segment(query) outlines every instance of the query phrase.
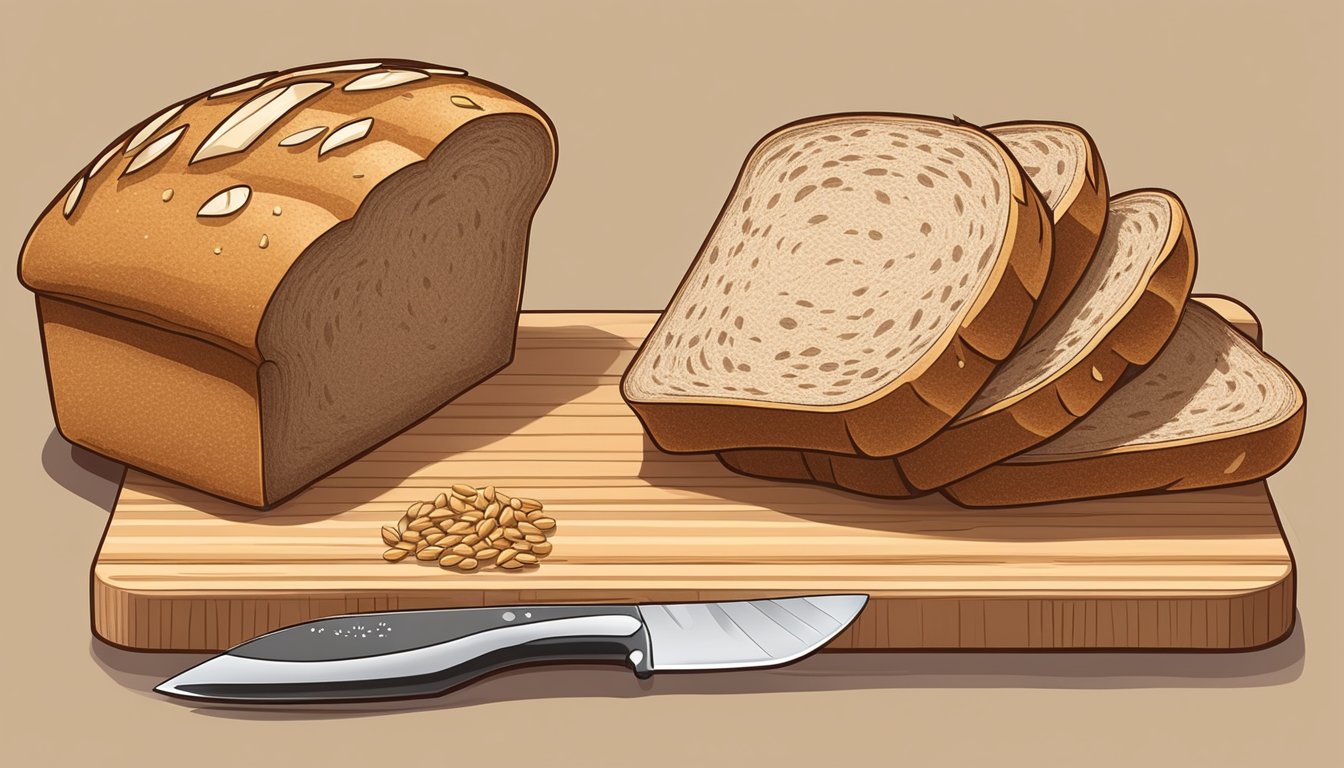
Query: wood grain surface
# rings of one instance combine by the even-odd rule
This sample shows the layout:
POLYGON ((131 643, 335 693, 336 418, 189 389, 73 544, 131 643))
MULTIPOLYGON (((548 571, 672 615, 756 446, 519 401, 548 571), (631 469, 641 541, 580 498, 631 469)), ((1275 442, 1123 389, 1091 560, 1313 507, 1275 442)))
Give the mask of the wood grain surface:
MULTIPOLYGON (((269 513, 245 509, 130 469, 92 571, 93 630, 109 642, 138 649, 218 650, 283 626, 339 613, 538 602, 681 601, 845 592, 867 592, 872 600, 856 623, 829 646, 840 649, 1084 649, 1115 648, 1241 649, 1264 645, 1288 633, 1294 616, 1294 570, 1265 484, 1004 510, 964 510, 938 496, 898 501, 871 499, 818 487, 757 480, 730 473, 711 455, 667 455, 654 448, 617 392, 620 377, 656 313, 524 313, 513 365, 411 429, 269 513), (413 500, 427 500, 456 481, 539 498, 558 521, 553 554, 534 571, 457 573, 419 562, 384 563, 379 528, 395 521, 413 500)), ((1209 301, 1256 339, 1254 316, 1231 301, 1209 301)))

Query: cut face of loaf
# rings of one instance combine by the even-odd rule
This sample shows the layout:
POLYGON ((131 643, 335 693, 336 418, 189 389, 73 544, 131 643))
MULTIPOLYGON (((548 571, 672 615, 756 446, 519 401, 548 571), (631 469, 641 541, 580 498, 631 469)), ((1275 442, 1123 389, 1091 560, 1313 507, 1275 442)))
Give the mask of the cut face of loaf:
POLYGON ((36 223, 21 255, 20 279, 37 294, 53 401, 60 431, 70 440, 139 468, 248 505, 268 507, 418 420, 510 361, 530 223, 552 174, 555 155, 554 133, 545 114, 515 95, 460 71, 414 62, 341 62, 260 76, 187 99, 128 131, 80 172, 36 223))
POLYGON ((753 149, 716 224, 664 314, 624 376, 623 394, 661 448, 675 452, 776 445, 888 455, 923 441, 959 411, 1019 339, 1048 270, 1050 231, 1043 204, 1007 151, 987 134, 969 125, 926 118, 889 115, 855 115, 813 119, 778 130, 753 149))
POLYGON ((331 229, 314 243, 276 291, 258 334, 259 348, 267 362, 260 369, 263 470, 269 494, 282 499, 326 472, 411 425, 511 361, 531 218, 550 173, 550 141, 542 124, 524 116, 508 115, 464 125, 423 163, 405 169, 369 194, 360 217, 331 229))
POLYGON ((985 129, 1001 140, 1021 165, 1051 211, 1054 225, 1051 269, 1024 337, 1031 338, 1056 315, 1074 289, 1098 246, 1106 223, 1109 190, 1102 160, 1092 139, 1082 128, 1071 124, 1023 121, 993 125, 985 129))
POLYGON ((1258 480, 1274 472, 1289 460, 1299 444, 1304 421, 1305 396, 1292 375, 1209 309, 1195 302, 1188 303, 1175 335, 1151 365, 1125 384, 1085 418, 1051 441, 950 486, 944 493, 967 506, 1014 505, 1161 490, 1179 490, 1221 486, 1258 480))
MULTIPOLYGON (((888 459, 853 458, 833 470, 830 485, 872 494, 874 487, 888 489, 884 495, 905 496, 916 490, 934 490, 1049 439, 1092 409, 1135 366, 1147 364, 1172 335, 1193 281, 1196 261, 1193 234, 1181 203, 1170 193, 1155 190, 1126 193, 1112 201, 1105 236, 1073 294, 1049 325, 1015 352, 991 377, 963 414, 928 441, 904 455, 888 459), (851 476, 862 484, 846 484, 851 476)), ((754 475, 765 475, 764 457, 759 452, 744 456, 723 456, 730 467, 754 475)), ((806 455, 792 466, 815 470, 818 458, 806 455)), ((817 480, 816 471, 784 477, 797 480, 817 480)))

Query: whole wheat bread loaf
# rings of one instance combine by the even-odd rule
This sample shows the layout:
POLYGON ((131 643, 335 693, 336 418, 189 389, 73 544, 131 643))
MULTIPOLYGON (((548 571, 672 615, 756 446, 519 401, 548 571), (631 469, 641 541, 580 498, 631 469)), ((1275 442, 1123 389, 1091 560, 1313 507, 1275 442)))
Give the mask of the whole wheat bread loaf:
POLYGON ((1171 341, 1148 367, 1123 385, 1091 413, 1047 443, 981 471, 946 488, 943 493, 965 506, 1007 506, 1146 492, 1207 488, 1248 482, 1268 476, 1287 463, 1300 443, 1305 417, 1305 395, 1293 375, 1204 305, 1189 301, 1171 341))
POLYGON ((179 102, 118 137, 65 187, 36 223, 23 248, 19 277, 36 295, 58 429, 70 440, 133 466, 252 506, 269 506, 400 431, 502 366, 511 359, 531 219, 553 175, 555 134, 543 112, 513 93, 454 69, 407 61, 358 61, 262 74, 179 102))
POLYGON ((994 137, 968 124, 923 117, 867 114, 812 118, 775 131, 753 148, 716 223, 667 308, 624 375, 622 393, 659 447, 669 451, 694 452, 749 447, 791 447, 882 456, 902 452, 924 441, 959 413, 1021 338, 1049 269, 1052 232, 1047 210, 1011 154, 994 137))

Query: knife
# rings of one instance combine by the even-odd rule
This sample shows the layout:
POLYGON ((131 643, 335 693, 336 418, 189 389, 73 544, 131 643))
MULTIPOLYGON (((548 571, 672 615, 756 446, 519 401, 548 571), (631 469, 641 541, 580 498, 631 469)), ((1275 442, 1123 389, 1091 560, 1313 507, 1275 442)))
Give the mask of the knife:
POLYGON ((774 666, 790 663, 819 649, 852 622, 867 602, 867 595, 845 594, 726 602, 624 605, 548 605, 404 611, 331 617, 284 628, 243 643, 160 684, 154 691, 193 700, 248 703, 316 703, 435 696, 508 666, 552 662, 611 662, 629 664, 640 679, 662 671, 714 670, 774 666))

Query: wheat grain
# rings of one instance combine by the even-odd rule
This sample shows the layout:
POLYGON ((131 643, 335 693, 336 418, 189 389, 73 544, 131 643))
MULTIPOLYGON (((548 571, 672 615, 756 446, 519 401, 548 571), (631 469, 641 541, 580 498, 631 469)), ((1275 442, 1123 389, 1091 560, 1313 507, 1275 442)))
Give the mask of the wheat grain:
POLYGON ((380 540, 389 547, 382 555, 389 562, 399 562, 413 554, 420 561, 436 561, 442 568, 454 568, 463 572, 476 570, 488 564, 509 571, 537 565, 553 549, 548 537, 556 528, 556 521, 542 512, 543 504, 535 499, 512 496, 490 485, 479 488, 454 483, 448 491, 437 493, 431 501, 412 501, 396 524, 380 527, 380 540))

